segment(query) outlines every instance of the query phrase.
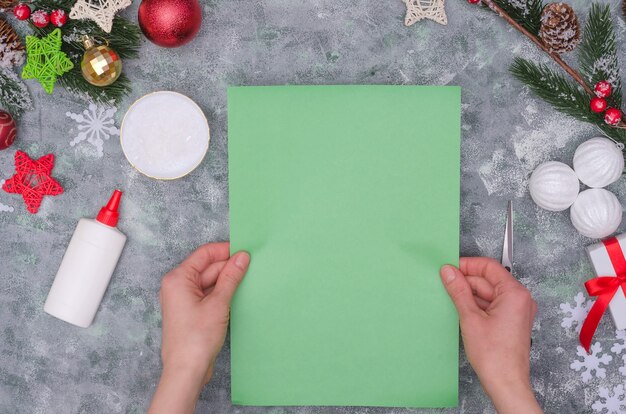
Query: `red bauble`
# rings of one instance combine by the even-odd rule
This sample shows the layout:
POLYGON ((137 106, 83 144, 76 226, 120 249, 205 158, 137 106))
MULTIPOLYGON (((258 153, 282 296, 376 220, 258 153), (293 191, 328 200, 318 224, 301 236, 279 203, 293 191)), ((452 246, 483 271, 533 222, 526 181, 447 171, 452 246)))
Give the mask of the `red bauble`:
POLYGON ((143 0, 139 6, 138 19, 140 27, 144 34, 149 40, 158 45, 164 47, 176 47, 181 46, 191 41, 196 35, 200 28, 202 17, 202 11, 198 0, 143 0))
POLYGON ((594 97, 593 99, 592 97, 590 104, 590 108, 593 112, 598 113, 604 112, 607 107, 607 103, 605 99, 598 97, 594 97))
POLYGON ((3 150, 9 147, 14 141, 16 136, 17 130, 16 123, 12 116, 7 112, 0 110, 0 150, 3 150))
POLYGON ((612 90, 612 86, 611 85, 608 81, 604 80, 596 83, 594 90, 596 95, 600 98, 605 98, 611 95, 612 90))
POLYGON ((31 16, 31 20, 34 25, 39 28, 43 28, 47 26, 49 24, 50 20, 49 14, 42 10, 35 10, 31 16))
POLYGON ((473 4, 478 4, 482 1, 480 0, 467 0, 468 3, 473 4))
POLYGON ((50 21, 53 25, 57 27, 61 27, 66 23, 67 19, 67 15, 65 11, 61 9, 57 9, 57 10, 52 11, 50 15, 50 21))
POLYGON ((621 119, 621 115, 622 115, 620 110, 616 108, 610 108, 606 110, 604 119, 606 123, 613 126, 617 125, 620 121, 621 119))
POLYGON ((25 20, 29 18, 31 14, 31 10, 29 6, 23 3, 19 3, 14 7, 13 12, 15 17, 19 20, 25 20))

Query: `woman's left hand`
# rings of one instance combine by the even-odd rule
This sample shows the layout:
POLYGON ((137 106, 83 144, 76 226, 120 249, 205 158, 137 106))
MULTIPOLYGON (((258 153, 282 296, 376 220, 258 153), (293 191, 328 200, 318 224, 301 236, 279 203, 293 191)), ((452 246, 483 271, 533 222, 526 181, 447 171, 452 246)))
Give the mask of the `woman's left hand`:
POLYGON ((162 318, 162 349, 163 373, 148 413, 192 413, 202 388, 212 376, 215 360, 224 343, 228 325, 231 299, 247 270, 250 260, 249 253, 239 252, 229 258, 229 242, 204 244, 162 279, 160 295, 162 318))

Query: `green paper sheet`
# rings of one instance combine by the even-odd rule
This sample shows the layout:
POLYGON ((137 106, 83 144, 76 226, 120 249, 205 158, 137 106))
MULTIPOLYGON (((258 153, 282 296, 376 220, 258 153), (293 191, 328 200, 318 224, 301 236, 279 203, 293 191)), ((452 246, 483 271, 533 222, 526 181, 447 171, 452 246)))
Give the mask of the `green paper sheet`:
POLYGON ((231 312, 231 341, 232 403, 242 405, 289 405, 447 407, 457 405, 458 383, 458 316, 440 281, 438 270, 444 263, 459 263, 460 87, 380 86, 280 86, 276 87, 237 87, 228 89, 229 178, 231 251, 246 250, 251 253, 251 266, 233 301, 231 312))

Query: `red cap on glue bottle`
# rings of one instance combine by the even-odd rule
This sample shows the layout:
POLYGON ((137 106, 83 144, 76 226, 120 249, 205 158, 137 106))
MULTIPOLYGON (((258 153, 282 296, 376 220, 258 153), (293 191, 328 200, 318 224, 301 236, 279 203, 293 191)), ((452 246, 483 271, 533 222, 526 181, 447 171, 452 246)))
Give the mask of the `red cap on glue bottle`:
POLYGON ((118 210, 122 194, 121 190, 115 190, 112 195, 106 206, 102 207, 97 216, 96 220, 101 223, 111 227, 116 227, 119 218, 119 214, 118 210))

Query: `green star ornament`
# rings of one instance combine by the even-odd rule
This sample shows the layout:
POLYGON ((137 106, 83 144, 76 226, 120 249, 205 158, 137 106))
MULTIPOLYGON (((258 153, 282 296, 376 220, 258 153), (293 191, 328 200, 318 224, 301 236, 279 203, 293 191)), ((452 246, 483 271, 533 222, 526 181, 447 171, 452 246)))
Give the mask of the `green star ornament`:
POLYGON ((27 36, 26 40, 27 62, 23 69, 22 74, 22 79, 38 79, 45 91, 49 94, 52 94, 57 77, 72 69, 74 65, 64 52, 61 51, 62 40, 61 35, 61 31, 57 28, 43 38, 38 38, 34 36, 27 36))

